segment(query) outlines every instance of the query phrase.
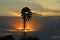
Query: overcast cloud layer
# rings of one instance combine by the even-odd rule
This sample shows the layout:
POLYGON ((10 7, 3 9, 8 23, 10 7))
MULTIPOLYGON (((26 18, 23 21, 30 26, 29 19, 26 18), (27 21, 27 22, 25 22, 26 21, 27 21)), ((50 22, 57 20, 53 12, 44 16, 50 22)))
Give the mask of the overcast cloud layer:
POLYGON ((6 15, 10 16, 13 15, 11 16, 15 16, 10 13, 11 12, 21 12, 21 9, 26 6, 30 8, 32 10, 40 11, 45 12, 45 11, 48 12, 56 12, 54 11, 59 12, 60 12, 60 0, 0 0, 0 16, 8 16, 6 15))

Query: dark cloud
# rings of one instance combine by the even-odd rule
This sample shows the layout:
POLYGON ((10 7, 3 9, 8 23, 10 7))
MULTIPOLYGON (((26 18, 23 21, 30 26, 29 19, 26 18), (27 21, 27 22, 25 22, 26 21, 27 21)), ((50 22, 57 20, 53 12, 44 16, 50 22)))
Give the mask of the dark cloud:
MULTIPOLYGON (((52 40, 53 39, 54 40, 53 38, 50 38, 52 35, 57 35, 57 36, 60 35, 60 17, 58 16, 43 17, 35 14, 35 13, 34 16, 32 17, 32 20, 34 20, 35 23, 36 23, 36 25, 39 25, 37 27, 39 27, 39 28, 42 27, 42 30, 39 29, 38 31, 29 33, 29 35, 33 35, 33 36, 35 35, 40 38, 41 40, 52 40)), ((19 20, 21 20, 21 18, 18 18, 18 17, 7 17, 5 16, 5 17, 0 17, 0 33, 3 33, 6 32, 6 33, 12 33, 13 35, 15 35, 14 37, 16 37, 17 36, 19 38, 18 35, 20 35, 20 34, 18 34, 18 31, 15 31, 15 32, 9 32, 9 31, 6 31, 10 29, 14 29, 13 26, 10 24, 19 23, 19 20), (18 19, 20 19, 18 20, 18 19)), ((59 40, 59 39, 56 39, 56 40, 59 40)))

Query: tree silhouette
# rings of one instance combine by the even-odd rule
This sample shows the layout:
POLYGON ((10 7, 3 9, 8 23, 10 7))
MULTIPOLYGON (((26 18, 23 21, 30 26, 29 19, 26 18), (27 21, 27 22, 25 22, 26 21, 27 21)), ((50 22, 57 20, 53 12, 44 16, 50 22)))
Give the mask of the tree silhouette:
POLYGON ((24 19, 24 31, 25 29, 26 25, 25 27, 26 21, 27 21, 31 20, 32 16, 31 17, 32 13, 31 11, 28 7, 24 7, 21 12, 22 16, 21 14, 23 21, 24 19))
POLYGON ((31 10, 27 7, 24 7, 21 12, 21 15, 24 22, 24 26, 22 27, 24 27, 23 32, 24 30, 23 34, 23 38, 24 40, 27 36, 25 30, 29 30, 27 29, 26 28, 26 21, 27 21, 31 20, 32 14, 31 10))
POLYGON ((26 35, 26 32, 24 30, 28 30, 30 29, 26 29, 26 24, 25 26, 26 22, 27 21, 31 20, 32 16, 32 12, 31 11, 28 7, 24 7, 21 12, 22 15, 21 15, 24 22, 24 27, 23 31, 24 31, 22 37, 21 36, 20 40, 39 40, 39 38, 34 37, 26 35))
POLYGON ((22 15, 21 15, 23 19, 27 20, 25 21, 29 20, 28 21, 30 20, 32 16, 31 17, 32 13, 31 11, 28 7, 24 7, 21 12, 22 15))

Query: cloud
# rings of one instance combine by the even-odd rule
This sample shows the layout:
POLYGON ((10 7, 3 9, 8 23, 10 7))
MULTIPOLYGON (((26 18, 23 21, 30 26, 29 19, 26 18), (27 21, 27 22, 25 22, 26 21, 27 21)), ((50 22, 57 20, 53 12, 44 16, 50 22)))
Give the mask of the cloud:
POLYGON ((39 3, 45 8, 46 8, 54 10, 60 10, 60 3, 59 2, 60 0, 49 0, 51 1, 45 0, 43 0, 39 3))
MULTIPOLYGON (((60 16, 60 12, 42 12, 34 10, 30 10, 32 11, 32 13, 42 16, 60 16)), ((20 12, 6 12, 5 14, 1 14, 0 16, 19 16, 17 17, 21 16, 20 12)))
POLYGON ((15 12, 6 11, 8 12, 2 12, 0 15, 1 16, 20 16, 22 15, 18 12, 13 11, 15 12))
MULTIPOLYGON (((60 16, 60 12, 44 12, 35 10, 31 10, 32 12, 32 13, 42 16, 60 16)), ((19 16, 17 17, 21 16, 21 13, 20 12, 12 11, 11 12, 9 11, 5 12, 2 12, 2 14, 0 14, 0 16, 19 16)))
POLYGON ((47 8, 53 10, 60 10, 60 0, 28 0, 27 2, 35 3, 36 4, 40 5, 45 8, 47 8))
POLYGON ((44 16, 60 16, 60 12, 41 12, 33 10, 32 11, 33 13, 44 16))
POLYGON ((9 13, 13 16, 20 16, 22 15, 18 12, 11 12, 9 13))
POLYGON ((60 36, 51 36, 51 38, 56 38, 54 39, 59 38, 60 38, 60 36))
POLYGON ((21 10, 23 7, 27 6, 27 7, 29 7, 30 9, 32 9, 32 10, 36 10, 38 13, 37 14, 41 14, 42 16, 50 16, 51 15, 51 16, 54 16, 55 15, 55 16, 57 15, 60 16, 60 13, 59 14, 56 14, 57 13, 53 14, 53 12, 50 11, 54 11, 55 12, 56 9, 58 11, 60 9, 60 4, 59 4, 60 3, 59 0, 27 0, 25 1, 25 0, 8 0, 8 1, 6 0, 4 1, 2 0, 2 1, 0 0, 0 3, 1 5, 0 5, 0 8, 1 10, 0 10, 0 16, 20 16, 20 14, 19 14, 21 10), (39 12, 39 11, 44 11, 44 12, 39 12), (53 3, 53 2, 55 2, 53 3), (18 11, 19 10, 19 11, 18 11), (46 11, 46 12, 45 11, 46 11), (48 12, 49 11, 49 12, 48 12))

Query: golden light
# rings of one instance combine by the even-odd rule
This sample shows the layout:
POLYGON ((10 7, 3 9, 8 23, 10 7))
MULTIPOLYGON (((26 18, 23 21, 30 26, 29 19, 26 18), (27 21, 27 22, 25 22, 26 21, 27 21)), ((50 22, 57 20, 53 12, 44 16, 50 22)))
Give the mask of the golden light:
POLYGON ((32 11, 32 12, 38 14, 36 15, 40 15, 44 17, 45 16, 60 16, 60 12, 44 12, 33 10, 32 11))
POLYGON ((15 29, 11 29, 7 31, 13 32, 17 31, 15 29))
POLYGON ((11 15, 16 16, 21 16, 21 13, 17 12, 10 12, 11 15))
POLYGON ((23 28, 23 22, 19 23, 18 24, 16 27, 16 30, 19 31, 24 32, 22 31, 29 32, 36 31, 37 27, 36 29, 36 24, 35 26, 33 22, 31 23, 32 22, 27 22, 25 30, 23 28), (33 24, 32 25, 32 23, 33 23, 33 24))
POLYGON ((35 31, 35 29, 33 29, 33 26, 32 28, 30 24, 26 26, 25 30, 23 29, 23 25, 21 25, 15 28, 18 30, 28 32, 35 31))
MULTIPOLYGON (((23 21, 24 20, 20 19, 21 14, 18 12, 11 12, 12 15, 17 16, 19 17, 15 19, 14 20, 16 21, 12 21, 10 22, 9 20, 9 25, 10 23, 13 27, 14 28, 18 31, 23 31, 22 29, 23 29, 23 21)), ((27 21, 26 30, 24 30, 26 32, 36 31, 41 29, 41 25, 40 24, 38 25, 36 21, 35 22, 33 17, 32 20, 28 22, 27 21), (38 26, 38 27, 37 28, 37 26, 38 26), (40 27, 39 28, 39 26, 40 26, 40 27), (29 29, 29 30, 28 31, 28 29, 29 29)), ((35 12, 34 10, 33 12, 35 12)), ((40 13, 39 11, 38 13, 40 13)), ((12 31, 12 30, 11 29, 11 31, 12 31)))

